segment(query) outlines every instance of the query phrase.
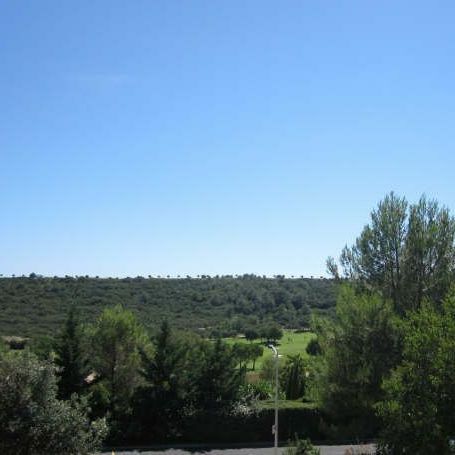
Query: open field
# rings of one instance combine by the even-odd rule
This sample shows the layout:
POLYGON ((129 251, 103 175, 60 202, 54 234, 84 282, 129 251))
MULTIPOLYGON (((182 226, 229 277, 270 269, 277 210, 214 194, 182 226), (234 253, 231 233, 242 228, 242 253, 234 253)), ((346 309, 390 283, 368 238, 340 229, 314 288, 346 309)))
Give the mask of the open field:
MULTIPOLYGON (((284 330, 284 334, 277 347, 280 355, 286 356, 300 354, 304 357, 308 357, 306 350, 307 345, 311 339, 315 338, 315 334, 311 332, 296 332, 292 330, 284 330)), ((264 346, 264 351, 262 357, 258 358, 256 362, 255 369, 259 371, 265 359, 272 357, 272 351, 264 346)), ((226 340, 229 344, 240 343, 251 343, 243 338, 226 338, 226 340)), ((252 342, 259 344, 260 340, 252 342)), ((249 364, 249 368, 253 365, 249 364)))

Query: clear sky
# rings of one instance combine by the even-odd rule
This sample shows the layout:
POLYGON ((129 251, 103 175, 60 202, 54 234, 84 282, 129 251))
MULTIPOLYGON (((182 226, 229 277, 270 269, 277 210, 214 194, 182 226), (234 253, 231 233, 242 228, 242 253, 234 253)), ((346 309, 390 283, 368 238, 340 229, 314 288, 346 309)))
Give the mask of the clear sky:
POLYGON ((386 1, 148 0, 32 1, 2 0, 0 8, 0 274, 16 274, 128 276, 142 275, 255 274, 324 275, 327 255, 337 256, 344 245, 353 241, 368 220, 370 211, 390 189, 414 201, 424 192, 454 210, 455 82, 455 1, 386 1))

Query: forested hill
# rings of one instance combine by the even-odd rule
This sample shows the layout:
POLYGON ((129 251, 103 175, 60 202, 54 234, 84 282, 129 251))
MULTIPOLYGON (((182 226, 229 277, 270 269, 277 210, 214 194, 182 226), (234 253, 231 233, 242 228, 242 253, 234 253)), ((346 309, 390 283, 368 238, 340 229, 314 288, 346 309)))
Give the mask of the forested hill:
POLYGON ((270 318, 286 327, 297 328, 308 324, 310 311, 326 311, 333 307, 335 302, 335 283, 328 279, 298 278, 262 278, 254 275, 192 278, 175 279, 135 277, 125 279, 77 277, 53 278, 41 277, 33 274, 28 277, 0 278, 0 335, 28 336, 50 334, 61 326, 73 301, 79 309, 83 321, 92 322, 105 306, 120 304, 133 310, 144 325, 153 330, 165 317, 174 327, 204 330, 221 334, 240 331, 247 325, 253 325, 270 318))

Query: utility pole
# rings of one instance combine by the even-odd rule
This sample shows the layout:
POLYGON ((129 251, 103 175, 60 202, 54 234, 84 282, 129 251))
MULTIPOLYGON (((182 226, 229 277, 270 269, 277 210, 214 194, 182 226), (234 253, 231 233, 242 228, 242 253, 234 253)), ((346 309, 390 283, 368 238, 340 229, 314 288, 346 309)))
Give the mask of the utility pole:
POLYGON ((279 358, 278 351, 274 345, 270 344, 268 347, 272 350, 274 354, 275 364, 275 422, 272 431, 274 435, 274 455, 278 455, 278 390, 279 386, 278 375, 278 364, 279 358))

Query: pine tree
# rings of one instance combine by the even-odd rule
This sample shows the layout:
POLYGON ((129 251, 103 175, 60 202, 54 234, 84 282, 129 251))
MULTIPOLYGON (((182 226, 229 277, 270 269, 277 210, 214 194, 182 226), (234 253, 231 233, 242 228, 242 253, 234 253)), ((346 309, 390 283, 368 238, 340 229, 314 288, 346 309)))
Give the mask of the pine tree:
POLYGON ((67 319, 56 348, 57 357, 56 363, 60 369, 59 374, 59 397, 63 399, 69 399, 73 393, 80 394, 85 384, 84 379, 87 373, 87 369, 82 350, 82 337, 80 325, 75 309, 71 306, 67 319))
POLYGON ((141 374, 146 384, 140 387, 135 396, 135 417, 144 432, 146 430, 154 432, 154 436, 168 437, 177 428, 185 405, 186 392, 182 386, 181 365, 184 354, 182 346, 173 338, 172 333, 167 321, 163 321, 160 331, 154 342, 155 352, 153 356, 148 355, 143 351, 141 352, 142 364, 141 374))
POLYGON ((230 405, 238 396, 239 388, 244 378, 245 368, 237 369, 237 362, 235 356, 230 347, 220 339, 216 339, 215 343, 207 343, 204 348, 204 351, 200 357, 199 368, 195 376, 194 375, 196 394, 196 406, 201 409, 210 409, 214 410, 224 408, 230 405))

